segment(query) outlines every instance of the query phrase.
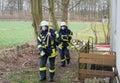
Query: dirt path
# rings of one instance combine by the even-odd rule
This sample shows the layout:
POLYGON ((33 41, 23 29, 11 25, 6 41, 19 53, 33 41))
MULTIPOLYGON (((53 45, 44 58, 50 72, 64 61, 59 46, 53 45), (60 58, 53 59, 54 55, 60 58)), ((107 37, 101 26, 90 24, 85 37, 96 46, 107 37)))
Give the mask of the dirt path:
MULTIPOLYGON (((27 44, 25 44, 25 45, 11 49, 5 51, 5 50, 0 52, 2 56, 0 58, 0 83, 12 83, 10 79, 9 78, 9 74, 12 72, 20 72, 24 70, 31 69, 33 69, 37 71, 38 69, 38 62, 39 58, 37 54, 36 47, 33 45, 31 46, 27 44)), ((70 52, 71 56, 71 63, 65 67, 61 67, 60 64, 60 60, 59 56, 57 56, 56 61, 56 67, 55 82, 53 83, 71 83, 77 76, 77 52, 76 54, 75 50, 71 50, 70 52)), ((14 82, 17 83, 21 83, 19 82, 14 82)), ((43 83, 47 83, 49 82, 45 82, 43 83)))

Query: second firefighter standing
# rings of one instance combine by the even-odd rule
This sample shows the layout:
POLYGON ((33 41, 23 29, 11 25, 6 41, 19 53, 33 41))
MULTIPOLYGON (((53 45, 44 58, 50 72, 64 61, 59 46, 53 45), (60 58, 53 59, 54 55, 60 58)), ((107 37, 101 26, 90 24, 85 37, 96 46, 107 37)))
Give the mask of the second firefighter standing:
POLYGON ((60 42, 58 46, 59 50, 59 52, 61 60, 61 66, 64 67, 66 66, 66 62, 68 65, 70 62, 70 55, 69 51, 70 47, 70 42, 72 38, 73 33, 68 27, 65 22, 61 22, 60 31, 59 29, 58 33, 60 37, 60 42))

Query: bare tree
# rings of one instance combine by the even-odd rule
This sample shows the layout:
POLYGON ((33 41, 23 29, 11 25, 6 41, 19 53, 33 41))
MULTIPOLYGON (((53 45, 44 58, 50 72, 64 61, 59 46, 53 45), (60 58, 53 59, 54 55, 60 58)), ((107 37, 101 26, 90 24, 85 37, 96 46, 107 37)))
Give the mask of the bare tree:
POLYGON ((69 4, 70 0, 64 0, 60 1, 62 2, 62 8, 63 6, 62 15, 62 21, 66 22, 67 23, 68 18, 68 14, 69 10, 68 12, 69 4))
POLYGON ((110 42, 110 0, 107 0, 108 10, 108 19, 107 30, 108 30, 107 37, 107 41, 108 45, 110 42))
POLYGON ((48 0, 49 4, 49 12, 52 19, 53 28, 56 30, 58 30, 58 26, 57 21, 55 15, 55 11, 54 4, 55 6, 54 1, 55 0, 48 0))
POLYGON ((95 44, 99 43, 98 42, 98 40, 97 33, 96 24, 92 25, 94 24, 91 24, 91 28, 94 34, 95 38, 95 44))
POLYGON ((31 11, 33 19, 33 25, 32 23, 35 33, 36 37, 37 37, 40 30, 39 27, 39 25, 43 18, 42 13, 42 0, 31 0, 31 11))
POLYGON ((23 0, 19 0, 17 1, 18 7, 18 12, 24 11, 23 10, 23 0))

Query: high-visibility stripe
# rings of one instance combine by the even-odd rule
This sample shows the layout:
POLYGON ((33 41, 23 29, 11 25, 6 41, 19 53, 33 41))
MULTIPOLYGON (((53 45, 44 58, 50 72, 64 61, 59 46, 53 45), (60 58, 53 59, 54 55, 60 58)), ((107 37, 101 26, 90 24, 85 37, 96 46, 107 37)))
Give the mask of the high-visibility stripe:
POLYGON ((43 56, 45 55, 45 52, 43 51, 41 51, 40 55, 43 56))
POLYGON ((38 48, 42 48, 40 47, 45 48, 47 47, 47 45, 41 46, 43 45, 38 45, 38 48))
POLYGON ((63 41, 68 41, 68 39, 63 39, 63 41))
POLYGON ((41 43, 41 40, 39 36, 38 35, 38 39, 41 43))
POLYGON ((58 47, 61 49, 62 49, 62 46, 63 42, 61 42, 58 47))
POLYGON ((57 55, 57 51, 54 50, 56 49, 52 49, 52 54, 48 57, 50 58, 55 57, 57 55))
POLYGON ((38 48, 41 48, 43 46, 39 45, 38 44, 38 48))
POLYGON ((72 35, 68 35, 71 37, 72 37, 72 35))
POLYGON ((70 46, 67 46, 67 49, 70 49, 70 46))
POLYGON ((51 45, 55 44, 54 43, 54 41, 51 41, 51 45))
POLYGON ((48 45, 44 45, 43 47, 42 45, 42 48, 46 48, 47 46, 48 45))
POLYGON ((69 36, 72 37, 73 35, 72 31, 69 36))
POLYGON ((45 71, 46 69, 46 67, 40 67, 39 70, 41 71, 45 71))
POLYGON ((67 58, 65 59, 69 59, 71 58, 67 58))
POLYGON ((70 49, 70 44, 68 42, 69 46, 68 44, 67 49, 70 49))
POLYGON ((52 70, 50 69, 49 68, 49 72, 54 73, 55 71, 55 69, 52 70))
POLYGON ((66 60, 66 59, 65 58, 60 61, 63 62, 66 60))
POLYGON ((59 34, 56 34, 56 38, 59 38, 59 34))

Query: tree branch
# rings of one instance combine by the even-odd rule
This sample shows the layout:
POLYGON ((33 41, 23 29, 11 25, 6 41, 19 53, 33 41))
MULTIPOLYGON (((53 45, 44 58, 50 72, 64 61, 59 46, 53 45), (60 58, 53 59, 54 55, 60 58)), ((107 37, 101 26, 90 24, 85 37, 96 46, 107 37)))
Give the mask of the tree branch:
POLYGON ((72 9, 80 4, 82 0, 80 0, 80 1, 70 8, 69 9, 70 12, 72 9))

